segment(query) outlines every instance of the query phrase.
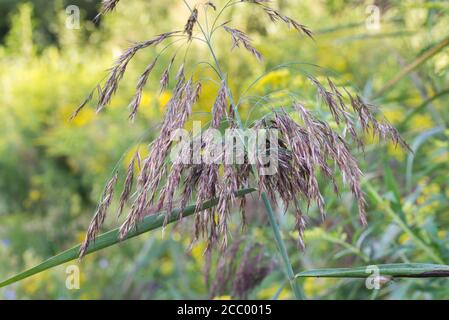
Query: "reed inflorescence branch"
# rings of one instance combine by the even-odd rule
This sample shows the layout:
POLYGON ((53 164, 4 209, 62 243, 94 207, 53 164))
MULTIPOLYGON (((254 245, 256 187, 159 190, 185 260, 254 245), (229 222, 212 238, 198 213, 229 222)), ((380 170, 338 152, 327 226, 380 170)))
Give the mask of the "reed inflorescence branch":
MULTIPOLYGON (((325 201, 318 182, 319 176, 324 176, 338 195, 341 191, 337 177, 341 174, 343 182, 348 186, 357 203, 361 223, 366 225, 366 202, 361 185, 362 173, 357 160, 351 153, 351 144, 363 149, 363 135, 371 134, 383 139, 387 139, 404 148, 409 148, 395 128, 384 119, 375 107, 347 89, 337 86, 330 78, 324 83, 310 75, 308 79, 340 130, 316 116, 306 103, 295 99, 288 105, 272 110, 245 128, 229 85, 232 80, 224 71, 215 52, 211 40, 216 31, 221 30, 230 37, 232 44, 229 50, 244 48, 261 63, 262 55, 245 32, 230 26, 232 21, 218 22, 226 9, 233 5, 244 4, 255 6, 267 15, 269 21, 276 23, 280 22, 312 39, 313 33, 307 27, 275 9, 268 0, 244 0, 239 1, 228 1, 220 11, 213 1, 199 3, 192 7, 184 1, 190 13, 182 31, 171 31, 160 34, 148 40, 134 43, 117 59, 105 81, 97 86, 73 114, 74 117, 97 95, 96 109, 98 113, 108 106, 117 90, 129 64, 138 52, 150 47, 154 48, 172 38, 180 39, 180 45, 197 41, 208 46, 218 78, 219 87, 214 103, 210 106, 211 118, 209 129, 217 131, 226 129, 235 130, 237 139, 242 139, 242 131, 247 129, 259 132, 277 132, 275 140, 266 136, 259 145, 264 151, 257 150, 256 154, 267 154, 276 160, 276 171, 266 175, 268 164, 258 156, 251 160, 250 150, 246 144, 241 154, 243 161, 239 162, 200 161, 184 161, 192 158, 192 148, 203 154, 220 149, 212 158, 217 159, 233 158, 234 148, 217 148, 226 142, 206 135, 195 136, 178 154, 175 159, 170 157, 176 145, 173 135, 176 131, 185 128, 202 94, 202 83, 196 75, 195 66, 188 66, 175 52, 160 77, 160 90, 164 91, 172 86, 172 95, 165 108, 166 112, 158 136, 149 144, 149 154, 142 159, 138 150, 128 167, 119 204, 119 215, 123 212, 129 203, 128 213, 120 229, 120 238, 126 238, 144 217, 161 210, 165 211, 164 225, 170 221, 174 206, 180 206, 181 213, 193 199, 198 211, 194 215, 194 238, 206 237, 209 251, 217 245, 222 249, 227 248, 231 210, 236 204, 245 223, 245 196, 235 197, 236 191, 256 185, 267 210, 277 243, 286 268, 286 272, 297 298, 301 297, 289 258, 273 213, 272 205, 276 205, 280 199, 288 211, 294 212, 299 247, 304 248, 303 233, 306 226, 307 211, 313 203, 325 218, 325 201), (215 15, 215 20, 211 29, 203 27, 200 21, 202 12, 206 15, 215 15), (218 198, 217 206, 201 209, 205 201, 218 198), (136 166, 140 168, 139 172, 134 172, 136 166), (205 11, 198 10, 202 5, 205 11)), ((80 251, 80 258, 85 254, 101 228, 112 200, 118 177, 116 172, 107 184, 80 251)), ((130 110, 129 119, 137 118, 143 92, 162 54, 162 50, 146 67, 137 82, 135 93, 129 105, 130 110)), ((115 9, 118 1, 103 1, 102 15, 115 9)))

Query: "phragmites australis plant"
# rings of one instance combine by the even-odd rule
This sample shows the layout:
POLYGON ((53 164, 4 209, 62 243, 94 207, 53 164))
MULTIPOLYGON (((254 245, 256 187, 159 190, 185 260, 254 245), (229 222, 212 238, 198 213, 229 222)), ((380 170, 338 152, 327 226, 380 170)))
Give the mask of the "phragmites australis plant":
MULTIPOLYGON (((243 163, 187 163, 175 160, 169 162, 169 156, 175 144, 172 138, 173 131, 185 127, 202 93, 202 82, 195 77, 195 68, 185 65, 181 55, 174 54, 160 77, 160 90, 164 91, 174 82, 171 98, 165 107, 165 114, 158 136, 149 146, 149 154, 142 159, 138 150, 128 167, 122 193, 119 198, 119 215, 123 212, 128 202, 130 209, 120 229, 120 235, 123 239, 147 215, 164 209, 167 224, 174 207, 185 208, 192 200, 196 205, 197 210, 194 216, 194 238, 203 237, 207 239, 209 251, 216 246, 226 249, 231 208, 238 205, 243 225, 245 221, 245 197, 238 194, 239 189, 257 188, 266 209, 288 276, 296 297, 300 298, 300 293, 293 280, 293 271, 271 207, 281 200, 284 208, 291 208, 295 215, 299 247, 305 247, 302 237, 306 222, 304 209, 314 203, 324 218, 324 199, 318 183, 319 174, 324 176, 338 195, 339 187, 336 179, 338 171, 357 202, 361 223, 366 224, 366 204, 361 185, 362 174, 357 159, 351 154, 350 145, 354 144, 363 150, 364 141, 362 135, 369 133, 408 148, 396 129, 383 119, 375 107, 356 94, 336 85, 329 77, 324 83, 308 73, 307 78, 341 130, 316 116, 305 103, 293 98, 290 105, 274 108, 245 128, 239 113, 239 104, 234 100, 227 75, 215 53, 211 40, 216 32, 222 31, 230 36, 233 45, 229 50, 236 48, 245 49, 259 61, 263 61, 263 57, 246 33, 232 26, 232 20, 219 22, 224 12, 232 6, 239 5, 253 6, 267 16, 267 21, 283 24, 299 32, 302 36, 312 38, 313 34, 309 28, 278 11, 270 0, 229 0, 220 9, 217 3, 200 1, 192 5, 183 0, 190 14, 182 31, 171 31, 160 34, 148 40, 134 43, 117 59, 104 83, 100 83, 75 112, 74 117, 98 93, 97 112, 107 108, 123 77, 130 62, 139 51, 156 46, 174 38, 179 39, 170 44, 198 42, 208 48, 212 62, 207 64, 216 72, 219 87, 215 102, 210 106, 211 118, 209 127, 215 129, 237 129, 274 130, 278 133, 275 150, 267 138, 266 145, 271 155, 276 155, 278 167, 275 173, 269 175, 262 173, 267 165, 258 160, 251 164, 245 151, 243 163), (201 17, 203 13, 214 17, 213 27, 205 26, 201 17), (211 199, 217 199, 217 206, 201 211, 202 204, 211 199), (136 167, 141 168, 138 173, 134 172, 136 167)), ((99 232, 112 201, 118 177, 116 172, 107 184, 80 251, 82 257, 99 232)), ((137 82, 135 94, 129 105, 129 119, 137 118, 143 91, 160 57, 164 52, 164 48, 145 68, 137 82)), ((193 144, 198 143, 202 152, 215 146, 213 140, 202 136, 194 138, 193 144)), ((120 0, 104 0, 101 14, 113 11, 120 0)), ((245 289, 236 286, 234 290, 245 296, 245 289)), ((188 148, 179 153, 190 152, 188 148)), ((254 260, 261 259, 257 254, 254 260)))

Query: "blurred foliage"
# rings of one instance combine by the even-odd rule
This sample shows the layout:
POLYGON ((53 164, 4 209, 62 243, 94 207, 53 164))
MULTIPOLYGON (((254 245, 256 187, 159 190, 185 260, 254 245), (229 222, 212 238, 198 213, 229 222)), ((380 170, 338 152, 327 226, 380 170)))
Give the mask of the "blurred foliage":
POLYGON ((0 11, 2 14, 2 19, 0 19, 0 41, 10 32, 11 24, 11 17, 16 13, 17 13, 22 4, 32 4, 34 9, 33 16, 34 32, 36 41, 36 45, 40 48, 44 48, 48 44, 57 42, 57 30, 58 26, 55 22, 54 17, 65 8, 70 5, 75 5, 81 8, 83 19, 88 20, 93 19, 97 13, 98 2, 94 0, 56 0, 52 1, 42 0, 0 0, 0 11))
MULTIPOLYGON (((363 163, 366 179, 383 200, 379 203, 370 193, 367 228, 362 228, 357 219, 356 207, 349 193, 337 198, 323 180, 328 216, 323 223, 312 206, 306 238, 307 250, 301 253, 297 248, 290 215, 278 215, 296 271, 324 267, 346 267, 380 263, 409 262, 437 263, 429 250, 440 260, 449 263, 449 175, 448 104, 449 50, 445 48, 383 94, 377 94, 384 84, 429 48, 448 36, 449 5, 444 1, 376 1, 382 12, 381 30, 368 30, 365 23, 367 1, 343 1, 337 0, 305 1, 281 0, 278 7, 315 30, 316 42, 307 40, 242 7, 234 7, 231 14, 234 23, 249 31, 266 60, 260 65, 244 52, 237 49, 230 51, 230 40, 224 35, 216 40, 219 56, 231 76, 231 85, 236 96, 242 98, 243 119, 250 120, 264 114, 264 106, 280 107, 288 97, 280 88, 287 86, 327 117, 303 76, 310 73, 318 77, 332 76, 338 84, 360 91, 365 98, 379 105, 388 119, 397 126, 415 152, 407 154, 391 145, 370 145, 359 158, 363 163), (264 72, 284 62, 290 63, 267 74, 243 97, 244 89, 264 72), (258 102, 260 96, 266 96, 270 104, 258 102)), ((72 122, 68 117, 102 78, 115 57, 132 41, 147 39, 155 34, 182 27, 188 14, 180 1, 128 1, 96 27, 89 19, 83 20, 80 31, 65 28, 65 2, 2 1, 0 8, 9 14, 0 27, 8 31, 0 50, 0 278, 5 278, 81 241, 105 183, 116 167, 123 174, 135 149, 140 146, 142 153, 155 135, 169 91, 160 94, 153 78, 144 93, 140 113, 135 123, 129 124, 127 107, 139 73, 157 52, 152 49, 138 55, 131 65, 110 107, 97 116, 93 108, 87 108, 72 122)), ((208 298, 209 290, 203 275, 207 264, 202 241, 191 246, 191 224, 187 222, 147 235, 88 257, 79 264, 81 276, 81 290, 66 290, 66 268, 60 267, 0 290, 0 298, 96 299, 101 298, 208 298)), ((449 299, 449 280, 405 279, 389 283, 377 291, 366 290, 363 280, 307 279, 301 282, 309 299, 388 298, 449 299)), ((265 255, 280 263, 264 213, 255 197, 248 203, 249 227, 242 232, 236 216, 233 232, 236 238, 243 232, 245 240, 265 245, 265 255)), ((250 293, 248 298, 285 299, 293 297, 280 268, 275 268, 250 293)), ((206 120, 217 89, 216 84, 206 81, 195 119, 206 120)), ((96 4, 79 0, 84 16, 91 17, 96 4)), ((199 61, 208 54, 206 49, 198 45, 194 59, 199 61)), ((117 225, 117 219, 112 211, 105 228, 117 225)), ((207 80, 213 73, 204 68, 201 75, 207 80)), ((232 298, 230 290, 217 298, 232 298)), ((216 267, 216 258, 212 257, 212 275, 216 267)), ((170 54, 160 57, 168 63, 170 54)))

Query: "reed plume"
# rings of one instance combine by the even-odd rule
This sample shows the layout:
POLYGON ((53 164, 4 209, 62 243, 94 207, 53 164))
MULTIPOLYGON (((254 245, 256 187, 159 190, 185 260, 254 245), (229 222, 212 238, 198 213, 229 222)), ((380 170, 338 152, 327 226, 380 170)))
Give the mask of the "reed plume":
MULTIPOLYGON (((165 225, 168 221, 175 205, 183 209, 191 201, 195 201, 197 209, 194 220, 194 238, 205 237, 208 241, 208 251, 220 242, 223 250, 227 247, 229 229, 228 224, 232 209, 236 204, 235 191, 253 185, 258 186, 259 194, 267 194, 275 205, 280 198, 287 210, 291 208, 296 220, 295 226, 299 234, 298 243, 303 249, 304 243, 302 237, 306 224, 307 211, 313 203, 325 219, 325 201, 318 182, 320 176, 324 176, 333 186, 336 193, 341 193, 337 179, 339 173, 357 201, 361 224, 366 224, 366 202, 361 185, 362 173, 355 157, 351 153, 350 140, 363 149, 362 135, 368 132, 408 149, 408 145, 400 136, 395 128, 379 115, 376 107, 364 101, 362 97, 350 94, 346 88, 339 89, 330 78, 325 85, 310 75, 309 80, 328 109, 334 121, 345 132, 349 132, 351 139, 333 129, 328 123, 315 116, 304 103, 295 100, 290 104, 266 114, 263 118, 255 121, 251 128, 257 130, 275 130, 279 133, 276 149, 268 138, 264 144, 269 155, 278 157, 278 168, 274 174, 264 175, 267 164, 256 157, 256 163, 250 163, 250 155, 247 149, 243 150, 243 163, 186 163, 182 161, 190 152, 193 145, 200 146, 200 153, 217 149, 217 141, 207 136, 195 137, 185 150, 179 154, 179 158, 169 163, 169 155, 173 147, 172 134, 178 129, 183 128, 191 116, 194 108, 202 93, 202 84, 193 73, 187 76, 184 61, 178 62, 174 54, 160 77, 160 91, 170 88, 170 74, 175 65, 179 65, 171 98, 164 108, 165 113, 158 136, 149 146, 149 154, 143 159, 136 153, 129 165, 119 203, 119 214, 130 202, 130 210, 120 229, 120 234, 122 238, 135 228, 144 216, 160 210, 165 210, 165 225), (213 198, 218 199, 218 207, 200 211, 202 203, 213 198), (133 171, 136 162, 141 169, 136 178, 133 171), (297 115, 300 121, 293 120, 292 113, 297 115), (287 107, 294 111, 287 112, 287 107)), ((118 58, 104 84, 99 84, 75 112, 74 117, 98 93, 97 111, 101 111, 110 103, 129 64, 138 51, 157 45, 171 37, 183 37, 185 44, 198 39, 192 35, 196 24, 203 32, 199 20, 199 10, 193 7, 184 28, 184 33, 177 31, 163 33, 149 40, 135 43, 118 58)), ((220 85, 214 103, 210 106, 211 114, 210 128, 217 130, 226 124, 227 129, 241 129, 237 110, 225 76, 213 51, 210 40, 211 34, 204 34, 202 41, 208 43, 215 61, 220 85)), ((84 255, 89 245, 94 239, 105 219, 107 210, 111 203, 117 178, 116 174, 108 184, 97 211, 89 227, 80 255, 84 255)), ((275 22, 282 22, 311 38, 313 33, 305 26, 269 6, 270 0, 244 0, 240 2, 258 6, 275 22)), ((258 59, 262 61, 262 55, 253 45, 249 36, 242 31, 229 27, 224 23, 218 27, 231 36, 233 43, 231 49, 242 46, 258 59)), ((142 93, 151 73, 159 60, 159 55, 145 69, 138 80, 135 94, 130 103, 130 119, 137 117, 142 93)), ((238 209, 242 216, 242 224, 246 222, 245 211, 246 198, 241 197, 238 209)), ((105 1, 103 12, 111 12, 118 1, 105 1)), ((245 295, 247 284, 233 288, 239 295, 245 295)), ((224 158, 236 150, 226 150, 214 156, 224 158)), ((209 2, 202 5, 216 9, 215 3, 209 2)), ((245 267, 238 272, 245 278, 245 267)))

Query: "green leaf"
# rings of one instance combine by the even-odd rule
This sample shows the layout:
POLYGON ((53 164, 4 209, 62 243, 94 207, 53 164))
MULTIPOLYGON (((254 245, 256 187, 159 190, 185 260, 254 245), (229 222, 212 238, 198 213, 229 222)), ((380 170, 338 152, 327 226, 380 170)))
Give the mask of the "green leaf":
POLYGON ((373 269, 368 267, 375 267, 379 268, 379 276, 388 276, 400 278, 413 278, 436 277, 449 277, 449 266, 447 265, 412 263, 408 264, 384 264, 351 268, 337 268, 315 269, 302 272, 297 274, 295 278, 316 277, 343 278, 365 278, 373 274, 373 269))
POLYGON ((380 206, 383 211, 406 233, 411 237, 412 241, 428 255, 432 260, 434 262, 441 264, 445 263, 439 253, 434 250, 434 248, 421 238, 421 236, 413 230, 401 216, 392 209, 388 201, 385 201, 383 197, 378 193, 370 183, 365 182, 365 187, 367 190, 367 194, 371 201, 380 206))
POLYGON ((444 133, 445 129, 444 127, 436 127, 422 133, 416 137, 412 144, 411 148, 413 152, 409 153, 407 158, 406 169, 406 190, 410 191, 412 186, 413 168, 413 163, 419 148, 428 140, 437 134, 444 133))
MULTIPOLYGON (((86 255, 125 241, 147 232, 158 228, 163 225, 165 217, 164 213, 148 216, 140 222, 135 230, 130 232, 125 239, 120 240, 119 235, 119 228, 114 229, 98 236, 95 241, 87 250, 86 255)), ((56 255, 43 262, 0 283, 0 288, 11 284, 37 274, 54 267, 76 259, 79 257, 80 244, 74 247, 56 255)), ((191 215, 195 213, 196 205, 191 205, 182 210, 177 209, 173 211, 172 215, 170 216, 169 223, 173 222, 191 215)), ((213 199, 203 203, 199 211, 207 209, 217 205, 219 199, 213 199)), ((257 190, 253 188, 239 190, 236 194, 239 198, 257 190)))
POLYGON ((423 102, 418 106, 409 111, 404 120, 400 123, 398 127, 399 131, 403 131, 405 127, 410 121, 413 117, 419 114, 424 111, 427 106, 432 102, 444 96, 449 94, 449 89, 445 89, 437 93, 423 102))
POLYGON ((423 64, 428 60, 445 48, 445 47, 449 45, 449 37, 446 37, 435 45, 423 53, 413 61, 396 74, 396 76, 386 83, 382 89, 381 88, 376 97, 382 96, 384 94, 392 88, 401 80, 410 73, 412 72, 423 64))
MULTIPOLYGON (((386 185, 389 191, 393 194, 395 199, 394 199, 396 204, 399 204, 401 199, 401 195, 399 187, 395 177, 392 171, 387 157, 384 157, 384 177, 386 185)), ((397 207, 393 207, 394 210, 397 207)))

